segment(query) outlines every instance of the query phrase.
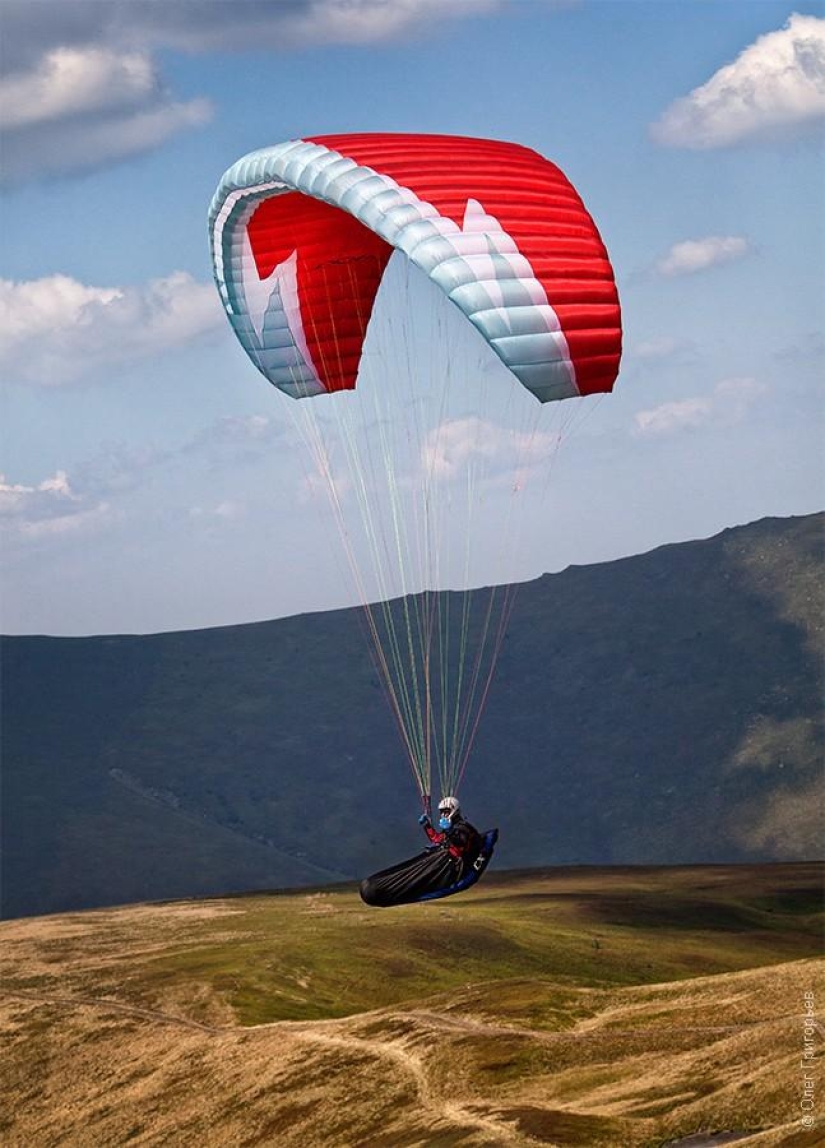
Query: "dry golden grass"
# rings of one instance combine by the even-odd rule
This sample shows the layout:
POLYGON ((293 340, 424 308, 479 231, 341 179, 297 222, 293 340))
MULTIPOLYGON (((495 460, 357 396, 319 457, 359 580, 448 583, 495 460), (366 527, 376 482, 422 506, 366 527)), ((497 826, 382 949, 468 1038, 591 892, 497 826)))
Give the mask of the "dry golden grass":
POLYGON ((0 925, 3 1057, 0 1141, 11 1148, 102 1148, 125 1145, 275 1146, 309 1148, 560 1145, 587 1148, 647 1148, 704 1131, 740 1130, 742 1148, 810 1148, 825 1141, 822 1126, 806 1131, 800 1121, 803 992, 825 1000, 825 968, 811 903, 822 875, 815 865, 748 869, 547 873, 498 878, 451 906, 413 906, 397 912, 366 912, 351 889, 129 908, 9 922, 0 925), (255 1023, 250 998, 268 1015, 304 1012, 301 1019, 255 1023), (443 972, 439 946, 451 952, 452 969, 443 972), (396 977, 378 975, 394 959, 396 977))

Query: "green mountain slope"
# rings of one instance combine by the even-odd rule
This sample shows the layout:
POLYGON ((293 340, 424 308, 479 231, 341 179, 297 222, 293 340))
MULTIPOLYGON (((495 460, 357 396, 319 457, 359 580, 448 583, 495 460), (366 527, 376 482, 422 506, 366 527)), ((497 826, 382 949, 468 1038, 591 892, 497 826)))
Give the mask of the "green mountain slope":
MULTIPOLYGON (((144 899, 346 880, 420 848, 415 797, 357 611, 349 610, 215 630, 150 636, 73 639, 18 637, 3 639, 3 914, 10 916, 144 899)), ((677 863, 800 859, 820 854, 822 777, 823 523, 822 514, 793 519, 768 519, 698 542, 663 547, 645 555, 549 575, 521 587, 463 794, 473 821, 502 827, 498 867, 580 863, 677 863)))

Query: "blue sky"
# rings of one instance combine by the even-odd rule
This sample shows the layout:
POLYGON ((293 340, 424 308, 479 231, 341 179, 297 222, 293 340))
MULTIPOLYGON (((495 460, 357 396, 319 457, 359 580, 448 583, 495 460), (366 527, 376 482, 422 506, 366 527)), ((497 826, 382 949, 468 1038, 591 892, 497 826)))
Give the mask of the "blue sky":
MULTIPOLYGON (((624 317, 626 350, 615 394, 591 402, 523 511, 521 543, 507 573, 513 580, 701 536, 767 515, 803 514, 822 508, 823 401, 825 22, 822 4, 445 0, 289 0, 280 3, 3 0, 3 183, 0 488, 2 627, 7 632, 91 633, 152 631, 234 623, 354 602, 326 511, 311 507, 289 400, 264 383, 233 338, 212 284, 206 228, 208 204, 223 170, 248 150, 297 136, 350 131, 442 132, 516 140, 557 162, 579 189, 605 239, 616 271, 624 317)), ((538 442, 549 441, 563 416, 543 408, 531 416, 538 442)), ((492 577, 482 546, 470 581, 492 577)), ((449 353, 465 353, 459 332, 449 353)))

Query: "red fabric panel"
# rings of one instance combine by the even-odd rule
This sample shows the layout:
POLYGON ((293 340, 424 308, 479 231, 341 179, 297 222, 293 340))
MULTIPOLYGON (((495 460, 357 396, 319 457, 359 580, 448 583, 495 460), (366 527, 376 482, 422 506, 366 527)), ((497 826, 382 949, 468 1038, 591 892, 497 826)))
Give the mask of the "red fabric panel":
POLYGON ((259 276, 264 280, 297 249, 297 278, 299 303, 307 345, 324 386, 330 391, 354 388, 365 334, 380 281, 393 248, 346 212, 296 192, 287 192, 264 200, 254 213, 247 229, 259 276))

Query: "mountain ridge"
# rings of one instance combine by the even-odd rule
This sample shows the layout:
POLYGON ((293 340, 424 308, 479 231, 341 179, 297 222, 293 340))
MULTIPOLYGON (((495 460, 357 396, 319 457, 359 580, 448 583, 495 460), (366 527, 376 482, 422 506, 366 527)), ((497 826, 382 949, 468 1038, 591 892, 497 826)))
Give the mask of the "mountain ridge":
MULTIPOLYGON (((416 798, 356 608, 197 631, 91 637, 14 636, 3 638, 4 848, 3 915, 10 916, 141 900, 352 879, 419 849, 416 798)), ((501 825, 502 838, 496 864, 510 869, 563 864, 668 864, 806 859, 819 854, 822 759, 823 514, 750 523, 695 542, 666 544, 642 555, 567 569, 521 584, 463 794, 473 822, 501 825)))

